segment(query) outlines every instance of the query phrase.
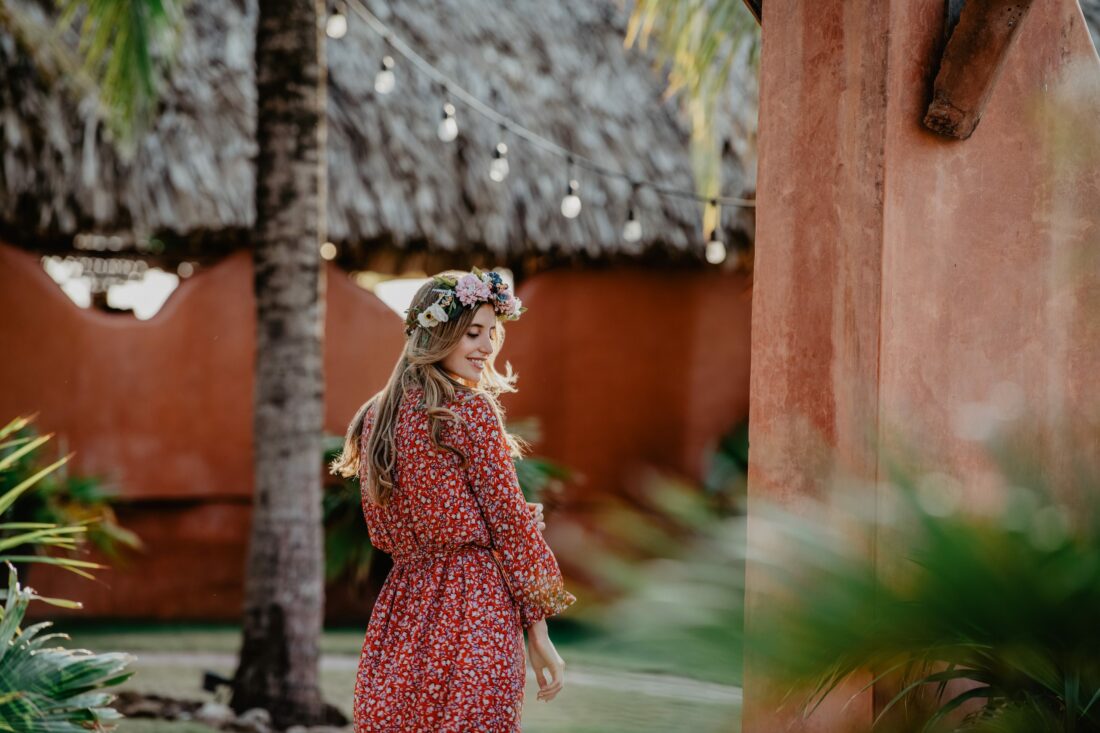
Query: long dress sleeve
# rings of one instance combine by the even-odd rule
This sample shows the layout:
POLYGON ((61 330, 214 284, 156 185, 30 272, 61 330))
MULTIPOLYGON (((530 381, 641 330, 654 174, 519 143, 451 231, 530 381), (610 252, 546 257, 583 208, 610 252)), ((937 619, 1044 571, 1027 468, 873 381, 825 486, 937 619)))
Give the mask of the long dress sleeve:
POLYGON ((565 589, 556 558, 539 530, 521 489, 501 422, 484 395, 476 394, 467 400, 468 407, 465 411, 465 437, 464 446, 468 461, 466 476, 480 508, 511 592, 519 607, 522 627, 526 629, 544 618, 559 613, 576 601, 576 597, 565 589))

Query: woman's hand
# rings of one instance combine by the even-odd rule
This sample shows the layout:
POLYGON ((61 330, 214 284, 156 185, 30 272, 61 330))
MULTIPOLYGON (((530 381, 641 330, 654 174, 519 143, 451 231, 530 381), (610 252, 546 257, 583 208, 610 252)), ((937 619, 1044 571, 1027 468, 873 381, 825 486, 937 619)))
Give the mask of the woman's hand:
POLYGON ((541 620, 528 629, 528 657, 535 674, 540 689, 537 698, 549 702, 563 689, 565 661, 558 654, 548 635, 545 620, 541 620))
POLYGON ((527 502, 527 506, 533 513, 539 530, 541 531, 545 530, 546 525, 544 520, 543 511, 543 505, 540 503, 527 502))

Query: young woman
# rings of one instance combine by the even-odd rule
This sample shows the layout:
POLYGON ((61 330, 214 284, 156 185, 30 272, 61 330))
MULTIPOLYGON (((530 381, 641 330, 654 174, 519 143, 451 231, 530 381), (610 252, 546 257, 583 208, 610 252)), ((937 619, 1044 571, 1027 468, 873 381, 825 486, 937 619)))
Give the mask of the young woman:
POLYGON ((504 340, 504 321, 517 319, 526 309, 496 273, 474 271, 468 273, 449 271, 436 276, 417 291, 406 319, 407 342, 387 385, 361 408, 350 425, 341 457, 331 465, 333 472, 360 478, 365 516, 372 545, 392 556, 394 565, 376 601, 368 626, 356 681, 353 712, 355 733, 519 731, 526 673, 522 630, 527 630, 527 652, 540 689, 537 698, 549 702, 562 689, 564 663, 548 637, 545 618, 562 611, 577 599, 564 588, 557 561, 541 534, 541 509, 524 501, 512 460, 526 446, 503 429, 497 394, 516 391, 510 365, 502 375, 493 364, 504 340))

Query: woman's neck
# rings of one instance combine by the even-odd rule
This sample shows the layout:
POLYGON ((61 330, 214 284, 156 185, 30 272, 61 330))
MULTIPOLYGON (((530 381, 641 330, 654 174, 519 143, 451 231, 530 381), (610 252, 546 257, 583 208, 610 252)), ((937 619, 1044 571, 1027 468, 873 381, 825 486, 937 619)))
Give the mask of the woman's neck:
POLYGON ((460 375, 446 368, 442 368, 442 371, 453 380, 469 388, 473 389, 479 387, 479 381, 471 380, 460 375))

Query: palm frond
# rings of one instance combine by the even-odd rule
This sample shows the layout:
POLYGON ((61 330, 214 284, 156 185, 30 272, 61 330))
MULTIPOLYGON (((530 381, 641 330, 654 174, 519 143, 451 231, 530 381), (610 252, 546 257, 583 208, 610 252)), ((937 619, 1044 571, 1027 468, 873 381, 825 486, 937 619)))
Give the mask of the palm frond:
POLYGON ((149 127, 154 115, 163 77, 178 49, 183 21, 183 0, 58 0, 61 9, 54 28, 44 27, 29 15, 14 8, 3 8, 0 17, 21 41, 44 74, 61 79, 70 91, 82 95, 92 94, 97 98, 110 134, 118 140, 120 150, 132 152, 136 137, 149 127))
MULTIPOLYGON (((647 48, 651 39, 655 44, 658 59, 667 67, 668 95, 683 93, 683 106, 692 128, 692 162, 699 194, 711 199, 720 193, 720 171, 722 136, 715 125, 717 105, 728 89, 731 69, 738 63, 756 67, 759 51, 759 35, 756 21, 740 0, 638 0, 633 7, 625 38, 625 46, 647 48)), ((718 212, 715 207, 706 207, 704 229, 709 232, 718 225, 718 212)))

